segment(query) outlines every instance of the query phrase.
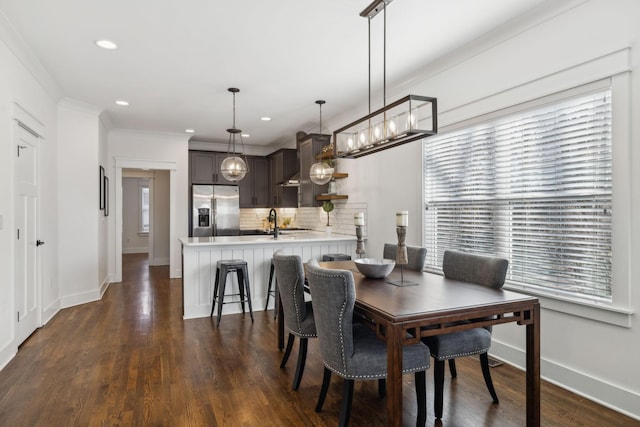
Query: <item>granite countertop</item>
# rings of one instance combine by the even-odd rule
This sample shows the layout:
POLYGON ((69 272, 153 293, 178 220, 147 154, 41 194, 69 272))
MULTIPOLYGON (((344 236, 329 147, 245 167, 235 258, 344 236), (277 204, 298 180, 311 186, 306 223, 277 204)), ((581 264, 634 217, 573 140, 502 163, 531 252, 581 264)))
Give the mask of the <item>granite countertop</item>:
POLYGON ((229 236, 205 237, 185 237, 179 239, 183 246, 204 246, 227 245, 235 245, 276 244, 290 242, 290 243, 303 242, 326 241, 355 241, 357 236, 333 233, 329 234, 324 232, 308 231, 294 231, 290 230, 280 234, 278 239, 274 239, 272 235, 251 235, 229 236))

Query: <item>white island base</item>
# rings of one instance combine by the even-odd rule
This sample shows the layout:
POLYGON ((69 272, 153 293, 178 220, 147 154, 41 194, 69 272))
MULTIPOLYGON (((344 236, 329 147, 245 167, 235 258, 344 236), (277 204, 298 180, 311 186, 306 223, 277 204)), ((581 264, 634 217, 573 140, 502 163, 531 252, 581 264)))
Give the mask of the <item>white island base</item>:
MULTIPOLYGON (((355 236, 314 232, 284 234, 276 240, 271 236, 234 236, 187 238, 179 239, 182 245, 183 299, 183 319, 206 317, 210 316, 216 269, 216 264, 218 260, 240 259, 245 260, 248 266, 253 311, 264 311, 267 294, 270 265, 273 253, 282 248, 285 253, 299 255, 304 263, 313 258, 321 261, 324 254, 344 253, 355 259, 356 240, 355 236)), ((238 301, 239 297, 226 296, 222 315, 242 312, 241 303, 227 304, 227 302, 238 301)), ((238 294, 238 286, 236 274, 228 274, 225 295, 238 294)), ((269 299, 269 308, 273 308, 274 298, 269 299)), ((244 307, 248 313, 248 307, 244 307)))

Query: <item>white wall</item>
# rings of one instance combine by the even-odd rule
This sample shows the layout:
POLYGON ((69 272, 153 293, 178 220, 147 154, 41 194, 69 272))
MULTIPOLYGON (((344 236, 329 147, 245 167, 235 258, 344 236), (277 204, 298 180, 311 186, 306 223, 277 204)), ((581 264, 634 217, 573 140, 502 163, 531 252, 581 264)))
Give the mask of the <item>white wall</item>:
MULTIPOLYGON (((566 2, 570 7, 557 16, 542 14, 517 23, 501 32, 482 39, 423 70, 422 74, 400 88, 391 86, 387 99, 394 100, 408 93, 438 97, 440 127, 514 104, 594 80, 599 73, 589 65, 593 60, 632 45, 628 55, 631 69, 630 111, 634 112, 630 123, 631 145, 626 147, 624 123, 614 140, 614 190, 614 198, 620 207, 614 233, 614 263, 624 267, 614 273, 614 281, 623 288, 632 287, 630 309, 640 308, 640 265, 640 228, 636 219, 640 216, 640 171, 631 165, 640 164, 640 122, 636 118, 640 103, 640 76, 635 69, 640 61, 640 51, 637 47, 640 31, 637 20, 640 15, 640 2, 633 0, 592 0, 566 2)), ((640 329, 634 321, 629 328, 586 319, 551 309, 543 300, 541 341, 542 377, 640 419, 640 371, 637 367, 637 357, 640 352, 640 329)), ((393 211, 409 210, 410 218, 408 244, 419 244, 421 240, 422 214, 422 185, 421 144, 417 142, 358 159, 340 161, 339 171, 350 172, 344 183, 350 202, 367 202, 369 217, 367 251, 373 256, 380 256, 384 241, 395 241, 393 211)), ((493 354, 519 366, 524 362, 524 327, 503 325, 494 329, 493 354)), ((348 114, 332 118, 330 126, 335 129, 365 114, 359 107, 348 114)), ((419 44, 426 41, 416 41, 416 54, 419 54, 419 44)))
POLYGON ((60 214, 58 219, 60 270, 60 291, 62 299, 62 306, 66 307, 100 299, 103 291, 103 278, 99 277, 100 253, 99 231, 104 217, 99 207, 99 193, 100 129, 99 111, 91 106, 67 99, 60 102, 58 106, 58 157, 59 197, 60 214))
POLYGON ((122 239, 123 245, 122 250, 123 254, 132 253, 149 253, 149 238, 148 234, 139 234, 139 217, 138 219, 140 201, 139 198, 139 187, 149 185, 149 180, 140 178, 128 178, 124 177, 122 185, 123 193, 123 235, 122 239))
POLYGON ((15 52, 20 50, 19 41, 11 32, 0 16, 0 112, 0 215, 2 219, 0 230, 0 367, 4 366, 15 354, 19 343, 15 342, 15 333, 14 262, 14 214, 13 161, 16 153, 11 130, 14 115, 16 111, 15 103, 20 104, 32 117, 28 120, 38 124, 38 130, 42 137, 39 143, 40 178, 39 201, 44 207, 40 210, 43 214, 38 225, 38 238, 47 243, 38 250, 40 266, 40 279, 43 288, 39 300, 42 311, 39 323, 46 323, 59 308, 58 294, 57 217, 57 197, 56 156, 57 146, 56 111, 54 98, 49 94, 57 90, 39 84, 34 76, 38 72, 33 72, 24 65, 32 59, 26 56, 16 56, 15 52))
MULTIPOLYGON (((170 203, 170 175, 168 171, 156 170, 154 173, 152 201, 153 205, 151 206, 153 218, 152 230, 153 236, 152 259, 148 260, 151 266, 170 265, 170 203)), ((180 206, 175 207, 179 210, 183 208, 180 206)))
MULTIPOLYGON (((98 218, 98 279, 100 283, 101 291, 103 294, 110 281, 108 273, 108 221, 108 217, 104 216, 104 211, 98 211, 98 218)), ((108 131, 110 123, 107 117, 103 114, 100 115, 98 148, 99 164, 106 169, 108 162, 108 156, 107 152, 108 144, 108 131)))

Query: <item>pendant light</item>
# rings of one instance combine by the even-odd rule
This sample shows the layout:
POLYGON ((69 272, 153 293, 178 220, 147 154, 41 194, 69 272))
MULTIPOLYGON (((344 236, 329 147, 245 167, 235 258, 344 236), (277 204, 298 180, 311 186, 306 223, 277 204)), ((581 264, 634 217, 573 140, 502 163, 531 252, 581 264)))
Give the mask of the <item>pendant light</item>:
POLYGON ((368 20, 369 42, 369 114, 333 132, 334 151, 336 158, 356 158, 437 134, 437 99, 432 97, 413 95, 408 95, 390 104, 386 104, 386 14, 387 6, 393 0, 375 0, 359 14, 368 20), (384 25, 383 40, 383 107, 371 113, 371 21, 379 12, 383 12, 384 25))
POLYGON ((227 156, 221 163, 221 173, 224 178, 232 182, 237 182, 243 179, 249 171, 247 164, 244 146, 242 139, 241 130, 235 127, 235 94, 239 92, 239 89, 235 88, 230 88, 227 90, 233 94, 233 127, 227 130, 229 133, 229 138, 227 156), (237 134, 241 134, 239 136, 242 147, 242 151, 241 155, 245 158, 244 160, 240 157, 236 155, 235 138, 237 134))
MULTIPOLYGON (((318 185, 323 185, 328 183, 332 179, 334 170, 330 165, 321 160, 312 165, 310 169, 310 180, 314 183, 318 185)), ((322 106, 326 102, 323 100, 318 100, 314 102, 319 105, 320 113, 320 134, 322 134, 322 106)))

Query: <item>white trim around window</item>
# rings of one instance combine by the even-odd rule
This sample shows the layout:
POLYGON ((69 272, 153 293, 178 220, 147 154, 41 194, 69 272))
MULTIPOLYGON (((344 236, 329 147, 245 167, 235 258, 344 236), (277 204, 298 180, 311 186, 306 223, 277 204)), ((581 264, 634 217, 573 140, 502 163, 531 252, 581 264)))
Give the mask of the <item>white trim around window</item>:
MULTIPOLYGON (((611 88, 613 102, 612 111, 612 179, 613 183, 612 206, 612 302, 605 302, 594 299, 575 298, 546 292, 536 293, 541 301, 543 308, 629 328, 634 311, 631 306, 631 282, 633 267, 631 256, 631 242, 632 234, 631 213, 632 168, 633 164, 630 133, 631 125, 631 82, 629 66, 629 48, 624 48, 567 70, 550 75, 484 99, 444 112, 439 134, 467 127, 516 110, 533 107, 537 103, 547 103, 555 96, 564 97, 573 91, 582 92, 608 86, 611 88), (470 111, 486 113, 470 118, 470 111), (598 77, 590 82, 584 82, 585 76, 598 77), (602 75, 609 69, 608 77, 602 75), (540 94, 546 95, 539 99, 540 94)), ((517 286, 504 286, 520 292, 531 292, 517 286)))

